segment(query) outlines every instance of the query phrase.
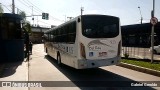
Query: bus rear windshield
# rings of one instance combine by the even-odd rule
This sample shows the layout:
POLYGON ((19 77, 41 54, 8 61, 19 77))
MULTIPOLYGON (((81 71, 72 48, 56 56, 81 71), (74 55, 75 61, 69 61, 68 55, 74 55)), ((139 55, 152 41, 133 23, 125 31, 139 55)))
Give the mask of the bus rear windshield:
POLYGON ((119 18, 110 16, 99 15, 101 16, 93 15, 89 15, 91 16, 82 16, 82 33, 85 37, 92 38, 108 38, 117 37, 115 36, 119 35, 119 18))

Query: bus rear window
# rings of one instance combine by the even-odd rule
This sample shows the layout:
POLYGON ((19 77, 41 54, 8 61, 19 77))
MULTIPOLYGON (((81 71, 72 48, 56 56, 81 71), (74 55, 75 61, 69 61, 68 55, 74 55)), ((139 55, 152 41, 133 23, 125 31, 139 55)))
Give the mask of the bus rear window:
POLYGON ((96 16, 92 15, 88 16, 83 15, 85 16, 82 16, 82 33, 85 37, 92 38, 108 38, 117 37, 115 36, 119 35, 119 18, 110 16, 106 16, 102 15, 96 16))

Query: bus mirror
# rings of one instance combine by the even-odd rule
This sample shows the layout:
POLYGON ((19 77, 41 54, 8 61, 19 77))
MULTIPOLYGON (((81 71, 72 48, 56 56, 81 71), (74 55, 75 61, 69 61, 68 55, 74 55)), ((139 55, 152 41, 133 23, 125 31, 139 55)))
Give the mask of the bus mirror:
POLYGON ((78 18, 78 24, 80 22, 80 18, 78 18))

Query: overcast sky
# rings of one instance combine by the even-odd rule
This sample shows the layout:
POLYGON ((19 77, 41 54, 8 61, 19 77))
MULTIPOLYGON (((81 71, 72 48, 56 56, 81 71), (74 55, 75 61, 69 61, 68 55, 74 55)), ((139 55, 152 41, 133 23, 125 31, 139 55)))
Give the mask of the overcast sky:
MULTIPOLYGON (((138 7, 139 5, 142 13, 143 21, 145 23, 150 21, 151 15, 151 11, 153 7, 153 0, 15 0, 15 2, 16 8, 18 8, 21 10, 26 12, 27 16, 33 15, 32 14, 32 5, 33 7, 33 14, 36 15, 41 15, 42 11, 43 12, 49 13, 49 20, 42 20, 40 16, 38 17, 34 17, 34 23, 31 19, 31 17, 28 17, 27 20, 31 21, 31 24, 38 24, 36 23, 43 25, 58 25, 62 23, 66 20, 68 20, 67 17, 75 17, 79 15, 80 15, 80 8, 83 7, 84 7, 83 15, 84 14, 102 14, 116 16, 120 18, 122 26, 123 25, 136 24, 140 23, 140 17, 141 19, 140 12, 138 7)), ((5 12, 11 12, 11 5, 12 0, 0 0, 0 4, 1 2, 5 12), (4 6, 5 4, 5 8, 4 6)), ((155 5, 155 18, 156 16, 159 20, 160 18, 160 0, 155 0, 156 4, 155 5)), ((17 13, 17 9, 16 9, 16 13, 17 13)))

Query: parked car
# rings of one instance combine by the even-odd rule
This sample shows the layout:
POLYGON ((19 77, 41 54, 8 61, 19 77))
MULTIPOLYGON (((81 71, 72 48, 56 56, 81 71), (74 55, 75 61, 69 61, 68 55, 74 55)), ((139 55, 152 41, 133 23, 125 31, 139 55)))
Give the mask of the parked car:
MULTIPOLYGON (((156 46, 154 46, 153 51, 154 54, 160 54, 160 45, 156 46)), ((150 50, 148 51, 151 51, 151 47, 150 50)))

